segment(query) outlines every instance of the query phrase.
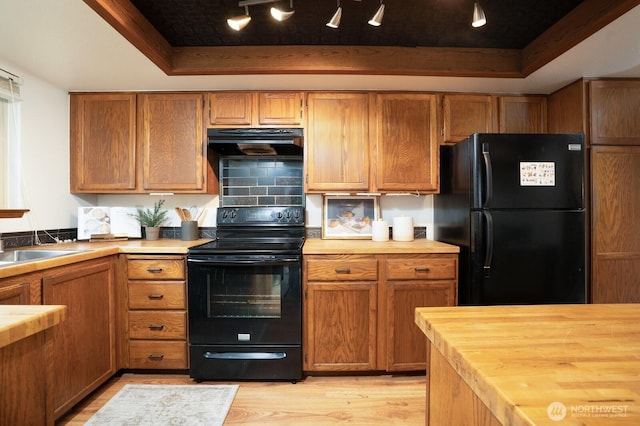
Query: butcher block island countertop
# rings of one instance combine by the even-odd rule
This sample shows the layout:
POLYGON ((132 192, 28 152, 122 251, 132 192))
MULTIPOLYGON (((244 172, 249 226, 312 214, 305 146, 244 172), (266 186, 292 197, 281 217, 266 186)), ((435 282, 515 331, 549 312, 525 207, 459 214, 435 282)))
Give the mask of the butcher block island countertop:
POLYGON ((310 239, 306 240, 303 248, 303 254, 392 254, 396 253, 401 254, 455 253, 459 253, 459 247, 452 245, 424 238, 411 241, 394 241, 390 240, 385 242, 359 239, 342 239, 338 240, 324 239, 310 239))
POLYGON ((7 346, 25 338, 45 330, 61 322, 66 317, 66 306, 56 305, 0 305, 0 348, 7 346))
POLYGON ((640 304, 614 304, 608 305, 558 305, 416 308, 415 322, 427 337, 427 424, 434 426, 446 424, 483 426, 488 425, 640 425, 640 304))

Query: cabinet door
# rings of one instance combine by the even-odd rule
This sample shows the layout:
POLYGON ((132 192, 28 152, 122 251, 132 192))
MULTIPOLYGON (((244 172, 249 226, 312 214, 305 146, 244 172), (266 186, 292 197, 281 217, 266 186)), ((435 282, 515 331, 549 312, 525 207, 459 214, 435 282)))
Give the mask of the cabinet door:
POLYGON ((375 183, 374 192, 383 191, 436 192, 439 190, 439 155, 437 135, 436 104, 436 96, 427 94, 377 94, 376 99, 376 154, 373 159, 375 166, 375 183))
POLYGON ((70 184, 72 193, 111 192, 130 192, 136 190, 136 94, 121 93, 117 94, 70 94, 70 184))
POLYGON ((70 266, 53 269, 45 274, 42 280, 43 292, 43 304, 67 305, 67 319, 51 329, 55 357, 52 360, 54 375, 54 417, 58 418, 103 383, 115 373, 115 314, 114 293, 111 264, 111 259, 101 259, 74 264, 70 266))
POLYGON ((466 95, 448 94, 443 96, 442 102, 443 116, 443 143, 457 143, 474 133, 491 133, 496 131, 497 127, 497 108, 496 97, 489 95, 466 95))
POLYGON ((640 145, 640 120, 638 120, 638 111, 640 111, 640 80, 628 81, 608 81, 590 81, 591 139, 591 144, 640 145))
POLYGON ((279 126, 283 125, 296 126, 301 126, 303 123, 304 109, 304 97, 302 92, 260 92, 258 95, 258 125, 263 126, 279 126))
POLYGON ((218 92, 208 94, 209 116, 209 124, 215 126, 228 126, 232 125, 241 127, 244 126, 250 126, 252 123, 252 92, 218 92))
POLYGON ((19 276, 0 279, 0 305, 18 305, 41 304, 41 276, 36 273, 31 274, 26 274, 19 276))
POLYGON ((348 191, 369 191, 369 95, 364 93, 313 93, 308 95, 307 140, 304 152, 306 173, 305 192, 348 191))
POLYGON ((424 344, 424 335, 415 324, 415 308, 420 307, 455 306, 456 281, 424 281, 412 280, 410 281, 388 281, 387 286, 387 329, 386 348, 387 358, 385 367, 387 371, 401 371, 422 370, 426 368, 426 348, 424 344))
POLYGON ((139 94, 139 128, 138 135, 142 157, 142 191, 206 192, 205 178, 208 166, 206 141, 204 137, 203 110, 203 95, 195 93, 177 93, 173 94, 139 94))
POLYGON ((377 287, 376 282, 309 282, 305 291, 305 315, 306 327, 304 351, 304 369, 308 371, 367 371, 376 369, 376 338, 377 332, 376 315, 377 287))
POLYGON ((541 96, 505 96, 499 98, 499 133, 545 133, 547 130, 547 125, 546 98, 541 96))
POLYGON ((591 154, 592 204, 592 270, 591 289, 592 303, 640 303, 640 221, 638 220, 640 209, 640 146, 634 147, 593 146, 591 154))

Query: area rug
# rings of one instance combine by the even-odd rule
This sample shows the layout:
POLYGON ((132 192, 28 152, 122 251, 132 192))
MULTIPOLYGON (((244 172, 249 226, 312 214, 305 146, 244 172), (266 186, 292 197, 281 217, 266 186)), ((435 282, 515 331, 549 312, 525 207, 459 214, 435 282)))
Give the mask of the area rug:
POLYGON ((98 411, 89 420, 86 425, 112 426, 151 425, 155 426, 170 425, 208 426, 217 425, 223 425, 224 421, 238 389, 238 385, 137 385, 127 384, 98 411))

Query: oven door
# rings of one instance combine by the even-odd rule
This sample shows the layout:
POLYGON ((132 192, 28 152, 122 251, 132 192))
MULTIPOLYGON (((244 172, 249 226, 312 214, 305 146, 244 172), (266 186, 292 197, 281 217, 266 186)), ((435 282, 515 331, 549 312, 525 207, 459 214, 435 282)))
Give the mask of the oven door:
POLYGON ((301 344, 302 313, 301 302, 301 259, 299 255, 257 256, 193 255, 188 257, 189 338, 191 345, 206 344, 226 345, 239 344, 246 345, 301 344))

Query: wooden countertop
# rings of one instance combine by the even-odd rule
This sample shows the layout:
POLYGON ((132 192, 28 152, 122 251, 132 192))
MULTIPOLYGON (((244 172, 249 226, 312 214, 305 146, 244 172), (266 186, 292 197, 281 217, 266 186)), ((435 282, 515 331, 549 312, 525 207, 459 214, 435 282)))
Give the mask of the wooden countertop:
POLYGON ((414 320, 435 348, 443 355, 462 378, 502 423, 512 425, 636 425, 640 424, 640 304, 617 304, 613 305, 562 305, 417 308, 414 320), (547 411, 550 404, 560 402, 566 409, 566 417, 561 421, 552 421, 547 411))
POLYGON ((306 239, 303 249, 303 254, 406 254, 451 253, 459 253, 460 247, 428 239, 414 239, 413 241, 403 242, 390 240, 385 242, 381 242, 369 240, 347 239, 334 240, 326 239, 306 239))
POLYGON ((79 250, 83 252, 53 258, 37 260, 0 267, 0 279, 21 274, 39 271, 51 268, 119 253, 140 254, 186 254, 189 248, 212 240, 210 239, 201 239, 189 241, 185 241, 178 239, 162 239, 156 240, 146 240, 142 239, 107 242, 90 242, 86 241, 25 247, 19 249, 52 250, 79 250))
POLYGON ((7 346, 15 342, 47 329, 59 323, 66 318, 66 306, 60 305, 0 305, 0 348, 7 346))

